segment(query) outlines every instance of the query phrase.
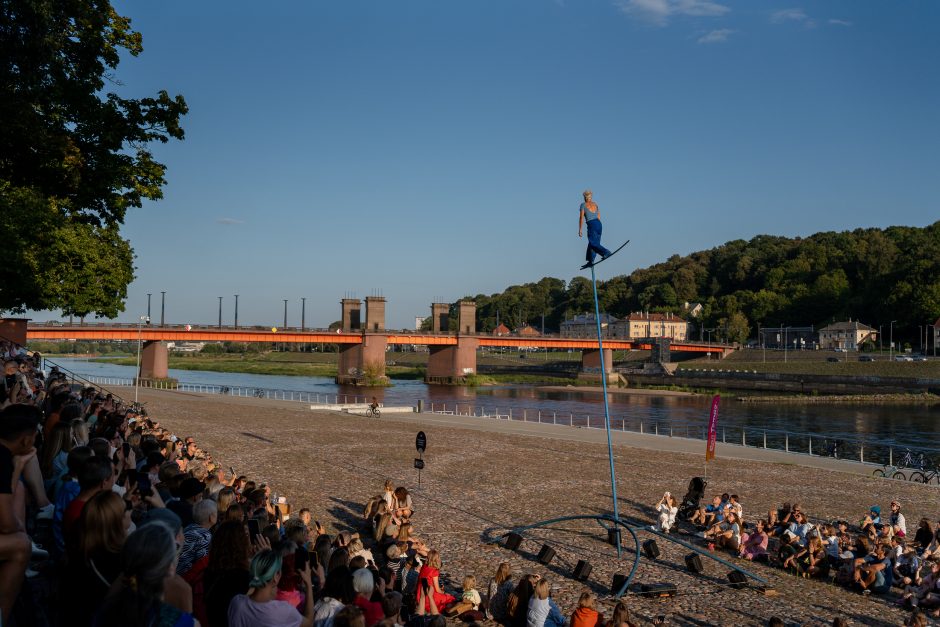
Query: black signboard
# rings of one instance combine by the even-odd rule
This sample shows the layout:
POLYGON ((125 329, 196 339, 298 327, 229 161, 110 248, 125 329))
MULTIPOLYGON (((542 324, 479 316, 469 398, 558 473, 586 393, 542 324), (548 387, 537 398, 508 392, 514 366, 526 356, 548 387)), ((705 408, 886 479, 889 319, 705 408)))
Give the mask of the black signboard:
POLYGON ((423 453, 426 449, 427 443, 427 439, 425 434, 423 431, 419 431, 416 437, 416 448, 419 453, 423 453))
POLYGON ((420 470, 424 468, 426 463, 422 460, 424 459, 416 458, 414 460, 414 468, 420 470))

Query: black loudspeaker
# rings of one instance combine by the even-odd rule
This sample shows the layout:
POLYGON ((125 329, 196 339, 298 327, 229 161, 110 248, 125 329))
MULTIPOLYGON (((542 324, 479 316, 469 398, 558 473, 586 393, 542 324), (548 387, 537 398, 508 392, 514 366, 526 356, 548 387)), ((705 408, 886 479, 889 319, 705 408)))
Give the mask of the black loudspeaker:
POLYGON ((572 575, 575 580, 582 581, 586 580, 589 577, 592 570, 592 565, 584 560, 579 560, 574 570, 572 575))
POLYGON ((542 564, 547 565, 551 562, 554 557, 556 553, 554 549, 547 545, 543 545, 538 555, 538 561, 542 564))
POLYGON ((517 550, 521 544, 523 537, 519 534, 512 532, 506 537, 505 544, 505 548, 512 550, 517 550))
POLYGON ((608 543, 614 546, 618 546, 621 535, 621 529, 618 527, 613 527, 608 529, 608 543))
POLYGON ((688 570, 693 573, 701 573, 703 570, 703 566, 702 562, 701 557, 698 553, 691 553, 685 556, 685 563, 688 570))
POLYGON ((611 594, 617 594, 623 586, 626 580, 627 580, 627 576, 622 574, 614 574, 611 586, 611 594))
POLYGON ((648 597, 661 598, 672 597, 677 594, 677 585, 670 583, 654 583, 652 584, 642 584, 640 595, 648 597))
POLYGON ((657 559, 660 555, 660 550, 657 543, 654 539, 650 539, 643 542, 642 547, 643 552, 646 557, 650 559, 657 559))
POLYGON ((746 585, 746 578, 744 574, 737 570, 733 570, 727 573, 727 578, 733 588, 738 589, 743 589, 746 585))

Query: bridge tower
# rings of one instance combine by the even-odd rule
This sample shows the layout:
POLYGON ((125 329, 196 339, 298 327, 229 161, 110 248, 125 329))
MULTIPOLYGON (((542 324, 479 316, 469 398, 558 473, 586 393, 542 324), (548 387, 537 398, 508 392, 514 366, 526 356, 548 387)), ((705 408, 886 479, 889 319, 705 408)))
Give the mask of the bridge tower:
POLYGON ((388 380, 385 374, 385 364, 387 344, 387 337, 385 333, 385 314, 386 298, 379 296, 370 296, 365 298, 365 323, 361 322, 361 303, 360 299, 346 298, 341 300, 342 314, 342 332, 347 333, 362 333, 362 343, 340 345, 338 368, 336 380, 337 384, 364 385, 382 384, 388 380))
POLYGON ((449 330, 449 311, 450 305, 446 303, 431 303, 431 312, 432 326, 431 331, 434 333, 447 333, 449 330))
MULTIPOLYGON (((445 346, 429 346, 429 355, 426 379, 427 383, 459 383, 468 376, 476 373, 476 356, 480 341, 476 336, 476 327, 475 323, 476 305, 474 301, 459 301, 458 306, 458 321, 457 344, 445 346)), ((439 319, 435 314, 440 311, 440 306, 447 312, 449 305, 437 303, 432 305, 432 329, 439 319)))

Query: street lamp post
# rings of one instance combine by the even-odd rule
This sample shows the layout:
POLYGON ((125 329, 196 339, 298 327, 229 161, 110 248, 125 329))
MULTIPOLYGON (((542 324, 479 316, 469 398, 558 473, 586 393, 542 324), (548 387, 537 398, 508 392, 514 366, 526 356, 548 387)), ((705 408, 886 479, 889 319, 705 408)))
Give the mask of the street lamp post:
POLYGON ((882 335, 883 324, 879 325, 878 337, 879 341, 879 353, 882 352, 883 348, 883 344, 882 335))
POLYGON ((891 320, 889 327, 889 360, 893 359, 893 347, 894 349, 893 340, 893 325, 897 320, 891 320))
POLYGON ((305 303, 306 299, 307 298, 303 297, 301 299, 302 303, 301 322, 301 331, 302 333, 305 329, 305 303))
POLYGON ((137 361, 137 367, 135 381, 135 403, 138 403, 138 394, 140 375, 141 347, 142 345, 141 331, 143 322, 150 323, 150 316, 140 316, 138 323, 138 338, 137 361))
MULTIPOLYGON (((788 327, 786 327, 782 330, 784 330, 784 358, 785 356, 784 362, 787 363, 788 336, 788 327)), ((781 324, 781 327, 783 327, 783 324, 781 324)))
POLYGON ((222 304, 223 298, 224 297, 220 296, 218 298, 219 302, 218 315, 218 327, 220 331, 222 327, 222 304))
POLYGON ((151 314, 151 299, 152 293, 147 293, 148 300, 147 303, 147 317, 149 318, 151 314))
POLYGON ((234 296, 235 300, 234 321, 234 328, 237 329, 238 327, 238 300, 239 296, 240 295, 236 294, 234 296))
POLYGON ((284 305, 284 313, 283 328, 286 329, 287 327, 287 309, 288 299, 283 299, 284 305))
POLYGON ((166 291, 161 291, 161 317, 160 326, 163 327, 165 322, 165 317, 164 319, 165 311, 165 297, 166 291))

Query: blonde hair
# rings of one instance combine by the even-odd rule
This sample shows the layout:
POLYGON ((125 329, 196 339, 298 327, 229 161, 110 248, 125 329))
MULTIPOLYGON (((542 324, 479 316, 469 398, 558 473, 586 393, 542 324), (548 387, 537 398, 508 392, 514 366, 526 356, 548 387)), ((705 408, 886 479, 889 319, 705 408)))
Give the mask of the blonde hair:
POLYGON ((440 555, 438 551, 433 549, 428 552, 426 561, 426 565, 432 568, 440 569, 442 564, 440 555))
POLYGON ((392 492, 394 491, 394 485, 391 479, 387 479, 385 482, 384 487, 385 491, 392 492))
POLYGON ((585 189, 582 194, 585 197, 589 196, 587 195, 592 195, 592 190, 590 189, 585 189))
POLYGON ((499 565, 494 576, 495 583, 498 585, 510 579, 511 575, 511 568, 509 562, 503 562, 499 564, 499 565))
POLYGON ((550 592, 551 586, 548 580, 542 577, 534 586, 534 594, 538 599, 543 600, 548 598, 550 592))
POLYGON ((590 591, 585 591, 580 595, 578 603, 578 607, 581 608, 594 609, 596 605, 596 598, 590 591))
POLYGON ((463 580, 462 588, 465 592, 473 589, 477 586, 476 585, 475 575, 466 575, 463 580))

